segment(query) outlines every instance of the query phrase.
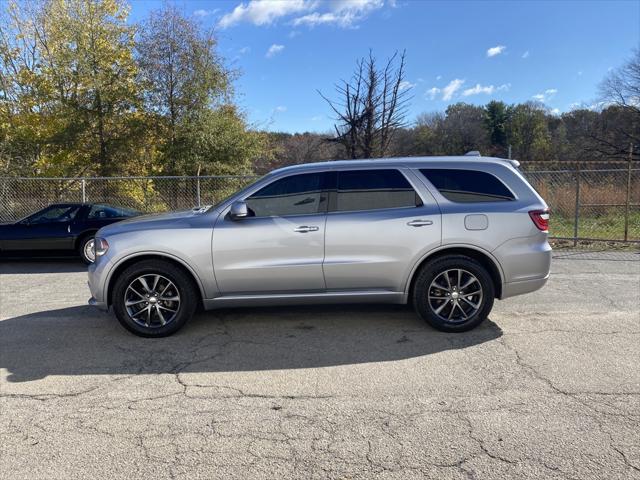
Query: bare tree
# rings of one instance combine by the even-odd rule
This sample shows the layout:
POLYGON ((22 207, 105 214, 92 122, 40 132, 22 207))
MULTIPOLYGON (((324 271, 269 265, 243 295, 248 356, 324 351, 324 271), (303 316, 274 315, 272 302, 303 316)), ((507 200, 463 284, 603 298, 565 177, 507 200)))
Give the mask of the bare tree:
POLYGON ((632 56, 624 65, 610 72, 600 85, 601 98, 605 107, 600 119, 606 122, 602 127, 600 132, 594 132, 590 134, 597 145, 597 150, 610 156, 628 157, 632 144, 635 158, 640 157, 640 47, 633 51, 632 56))
POLYGON ((388 59, 384 68, 379 68, 372 51, 367 58, 363 58, 358 61, 353 75, 349 81, 342 80, 335 88, 340 99, 334 102, 318 92, 328 103, 336 115, 337 123, 334 125, 336 136, 330 140, 343 145, 347 157, 352 159, 383 157, 388 151, 395 133, 406 124, 405 120, 409 97, 410 87, 405 80, 405 51, 400 55, 396 53, 388 59))
POLYGON ((610 72, 600 85, 600 92, 602 99, 607 103, 630 109, 640 114, 640 47, 633 52, 630 59, 622 66, 610 72))

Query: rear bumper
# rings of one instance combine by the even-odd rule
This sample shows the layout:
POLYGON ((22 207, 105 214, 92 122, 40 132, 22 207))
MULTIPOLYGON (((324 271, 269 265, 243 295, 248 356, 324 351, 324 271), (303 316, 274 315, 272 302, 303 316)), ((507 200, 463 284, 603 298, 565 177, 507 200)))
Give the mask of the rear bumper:
POLYGON ((545 285, 549 278, 549 273, 544 278, 532 279, 521 281, 511 282, 503 284, 501 300, 507 298, 532 292, 541 289, 545 285))

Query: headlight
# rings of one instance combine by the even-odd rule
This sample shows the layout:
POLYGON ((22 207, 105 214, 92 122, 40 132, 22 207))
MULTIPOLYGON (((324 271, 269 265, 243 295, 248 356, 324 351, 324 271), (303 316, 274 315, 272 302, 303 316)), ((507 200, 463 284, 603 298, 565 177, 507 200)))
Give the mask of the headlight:
POLYGON ((96 237, 94 243, 94 248, 96 257, 105 255, 109 249, 109 245, 106 239, 96 237))

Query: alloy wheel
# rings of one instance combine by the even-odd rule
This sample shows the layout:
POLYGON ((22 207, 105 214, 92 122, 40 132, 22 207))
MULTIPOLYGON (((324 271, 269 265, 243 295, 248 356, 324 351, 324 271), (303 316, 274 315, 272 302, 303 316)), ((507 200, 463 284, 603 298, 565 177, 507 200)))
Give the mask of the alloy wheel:
POLYGON ((84 244, 83 250, 85 258, 91 263, 95 262, 95 240, 92 238, 84 244))
POLYGON ((140 326, 147 328, 158 328, 166 325, 174 320, 180 307, 180 295, 178 289, 172 281, 161 275, 152 273, 139 276, 130 283, 125 291, 124 298, 124 304, 129 317, 140 326))
POLYGON ((428 292, 428 302, 432 312, 447 323, 463 323, 475 315, 482 306, 483 294, 482 286, 477 277, 465 269, 448 269, 437 275, 431 283, 428 292))

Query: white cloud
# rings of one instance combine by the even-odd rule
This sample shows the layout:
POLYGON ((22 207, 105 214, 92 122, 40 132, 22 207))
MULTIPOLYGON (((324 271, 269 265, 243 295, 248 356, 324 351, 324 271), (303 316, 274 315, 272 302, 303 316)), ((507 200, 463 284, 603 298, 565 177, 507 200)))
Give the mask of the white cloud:
POLYGON ((507 47, 503 45, 499 45, 494 47, 489 48, 486 52, 487 57, 493 57, 500 54, 504 52, 506 48, 507 47))
POLYGON ((526 51, 522 54, 521 58, 525 59, 529 57, 530 53, 528 50, 526 51))
POLYGON ((287 107, 285 106, 279 105, 281 106, 276 106, 273 111, 275 113, 282 113, 287 111, 287 107))
POLYGON ((215 15, 219 10, 220 9, 207 10, 203 9, 199 9, 195 11, 194 10, 193 15, 199 17, 204 17, 212 15, 215 15))
POLYGON ((269 48, 265 54, 266 58, 271 58, 276 55, 280 53, 284 50, 285 46, 283 45, 276 44, 272 44, 269 48))
POLYGON ((437 75, 436 78, 436 80, 440 80, 442 79, 442 75, 437 75))
POLYGON ((316 122, 322 120, 323 120, 324 116, 320 115, 317 115, 310 118, 310 119, 312 122, 316 122))
POLYGON ((243 55, 249 53, 251 49, 250 47, 246 46, 239 50, 239 54, 243 55))
MULTIPOLYGON (((384 0, 332 0, 328 1, 318 0, 251 0, 239 4, 230 12, 224 15, 218 23, 218 27, 222 29, 227 28, 242 22, 251 23, 258 26, 269 25, 284 17, 297 16, 289 22, 295 26, 306 25, 312 27, 317 25, 330 24, 345 28, 350 27, 356 27, 357 22, 363 19, 373 11, 384 7, 384 0)), ((298 33, 293 31, 290 35, 294 36, 298 33)))
POLYGON ((300 33, 300 32, 296 30, 293 30, 289 32, 288 36, 291 40, 301 34, 300 33))
POLYGON ((251 0, 247 3, 241 3, 235 7, 233 11, 224 15, 218 23, 218 26, 223 29, 242 22, 248 22, 257 25, 269 25, 281 17, 310 10, 315 7, 316 2, 311 0, 251 0))
POLYGON ((431 100, 435 99, 435 98, 441 91, 441 89, 436 87, 433 87, 430 89, 426 91, 425 96, 431 100))
POLYGON ((510 89, 510 84, 503 84, 497 87, 493 85, 482 86, 481 84, 477 84, 473 87, 465 90, 462 93, 463 96, 468 96, 480 94, 485 94, 490 95, 498 91, 504 91, 510 89))
POLYGON ((442 100, 446 101, 451 100, 455 93, 461 88, 465 81, 461 79, 454 79, 446 86, 442 90, 442 100))
POLYGON ((293 25, 307 25, 312 27, 317 25, 332 24, 345 28, 352 27, 358 22, 364 18, 373 11, 382 8, 384 4, 383 0, 335 0, 329 3, 330 8, 329 11, 322 12, 316 11, 293 20, 293 25))
POLYGON ((400 91, 412 88, 416 86, 416 83, 412 83, 408 81, 401 81, 399 87, 399 89, 400 91))
POLYGON ((557 108, 555 108, 550 111, 552 113, 550 114, 556 115, 560 115, 560 110, 557 108))
POLYGON ((540 102, 544 102, 548 101, 553 97, 554 97, 558 90, 554 88, 553 88, 545 90, 543 93, 539 93, 532 96, 533 99, 540 102))

